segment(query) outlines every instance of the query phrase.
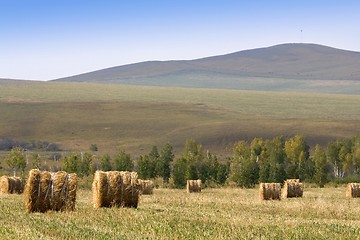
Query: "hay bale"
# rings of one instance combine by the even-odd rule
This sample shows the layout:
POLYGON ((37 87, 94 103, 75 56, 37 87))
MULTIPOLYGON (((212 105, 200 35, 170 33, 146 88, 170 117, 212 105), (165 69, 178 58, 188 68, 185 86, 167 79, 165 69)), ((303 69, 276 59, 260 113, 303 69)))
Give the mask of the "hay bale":
POLYGON ((149 180, 144 180, 138 179, 138 180, 140 187, 140 193, 143 195, 152 195, 153 193, 154 185, 153 181, 149 180))
POLYGON ((259 190, 259 195, 261 200, 281 200, 281 184, 279 183, 260 183, 259 190))
POLYGON ((25 206, 28 212, 45 212, 50 210, 57 211, 71 211, 75 210, 76 195, 77 185, 77 174, 69 174, 63 171, 55 172, 41 171, 37 169, 33 169, 29 172, 29 176, 25 188, 25 206))
POLYGON ((94 177, 92 187, 94 208, 109 207, 132 207, 137 208, 140 192, 140 186, 138 182, 138 176, 136 172, 116 171, 102 172, 104 171, 96 171, 94 177))
POLYGON ((187 192, 190 193, 196 192, 200 193, 201 192, 201 188, 202 182, 199 178, 199 180, 187 180, 187 192))
POLYGON ((18 177, 14 177, 2 176, 0 179, 0 194, 12 194, 14 193, 19 194, 23 193, 23 181, 22 179, 18 177))
POLYGON ((351 198, 359 198, 360 196, 360 183, 348 183, 346 189, 346 197, 351 198))
POLYGON ((283 190, 282 194, 283 198, 289 198, 298 197, 302 197, 303 195, 303 185, 300 181, 299 179, 287 179, 284 183, 283 190))

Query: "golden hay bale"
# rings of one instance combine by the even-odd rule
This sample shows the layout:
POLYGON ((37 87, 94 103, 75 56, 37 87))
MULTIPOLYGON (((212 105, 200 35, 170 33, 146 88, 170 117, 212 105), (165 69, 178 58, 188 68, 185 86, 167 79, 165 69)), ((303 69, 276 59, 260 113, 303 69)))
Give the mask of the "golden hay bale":
POLYGON ((359 198, 360 196, 360 183, 348 183, 346 189, 346 197, 351 198, 359 198))
POLYGON ((138 180, 140 187, 140 193, 143 195, 152 195, 153 193, 154 185, 153 181, 149 180, 144 180, 138 179, 138 180))
POLYGON ((22 179, 18 177, 14 177, 2 176, 0 179, 0 194, 13 194, 11 193, 21 194, 23 191, 23 181, 22 179))
POLYGON ((92 187, 94 208, 109 207, 132 207, 136 208, 138 204, 139 197, 140 191, 140 186, 137 178, 138 176, 136 172, 116 171, 102 172, 104 171, 96 171, 94 177, 92 187))
POLYGON ((201 192, 201 188, 202 182, 201 180, 187 180, 187 191, 188 193, 197 192, 201 192))
POLYGON ((28 212, 45 212, 49 210, 59 211, 63 211, 67 210, 71 211, 75 210, 76 195, 77 185, 77 174, 69 174, 63 171, 55 172, 41 171, 37 169, 34 169, 29 172, 29 176, 25 188, 25 206, 28 212))
POLYGON ((259 195, 261 200, 281 200, 281 184, 279 183, 260 183, 259 190, 259 195))
POLYGON ((289 198, 298 197, 302 197, 303 195, 303 185, 300 181, 299 179, 287 179, 284 183, 282 195, 283 198, 289 198))

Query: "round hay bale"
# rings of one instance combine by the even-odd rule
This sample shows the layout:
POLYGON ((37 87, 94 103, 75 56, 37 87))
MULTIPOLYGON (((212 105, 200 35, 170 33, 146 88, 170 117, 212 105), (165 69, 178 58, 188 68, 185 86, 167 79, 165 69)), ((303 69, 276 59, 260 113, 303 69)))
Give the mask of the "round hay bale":
POLYGON ((0 179, 0 193, 3 194, 12 194, 14 193, 19 194, 23 193, 23 180, 19 177, 14 177, 2 176, 0 179))
POLYGON ((25 206, 28 212, 45 212, 50 210, 59 211, 63 211, 67 210, 71 211, 75 210, 76 195, 77 185, 77 174, 69 174, 63 171, 55 172, 41 171, 37 169, 33 169, 29 172, 29 176, 25 188, 25 206))
POLYGON ((198 180, 187 180, 187 193, 191 193, 195 192, 199 193, 201 192, 201 188, 202 182, 199 178, 198 180))
POLYGON ((360 183, 348 183, 346 189, 346 197, 351 198, 359 198, 360 196, 360 183))
POLYGON ((282 194, 283 198, 287 198, 302 197, 303 195, 303 185, 300 181, 299 179, 287 179, 284 183, 283 190, 282 194))
POLYGON ((140 185, 139 185, 136 172, 108 171, 110 172, 96 171, 94 177, 92 186, 93 196, 94 208, 109 207, 132 207, 136 208, 138 205, 139 196, 140 192, 140 185))
POLYGON ((279 183, 260 183, 259 188, 259 194, 260 200, 281 200, 281 184, 279 183))
POLYGON ((140 193, 143 195, 152 195, 153 193, 154 185, 153 181, 149 180, 144 180, 138 179, 138 180, 140 187, 140 193))

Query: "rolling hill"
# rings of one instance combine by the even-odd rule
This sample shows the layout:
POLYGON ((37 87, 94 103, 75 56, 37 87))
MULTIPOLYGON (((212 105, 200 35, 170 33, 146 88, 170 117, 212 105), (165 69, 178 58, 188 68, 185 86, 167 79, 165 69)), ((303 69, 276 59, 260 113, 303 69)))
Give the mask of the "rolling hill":
POLYGON ((303 91, 359 94, 360 86, 360 53, 332 48, 325 46, 313 44, 282 44, 275 46, 242 51, 229 54, 192 60, 154 61, 150 61, 114 67, 55 80, 53 81, 112 83, 155 86, 194 87, 209 88, 238 89, 284 91, 303 91))

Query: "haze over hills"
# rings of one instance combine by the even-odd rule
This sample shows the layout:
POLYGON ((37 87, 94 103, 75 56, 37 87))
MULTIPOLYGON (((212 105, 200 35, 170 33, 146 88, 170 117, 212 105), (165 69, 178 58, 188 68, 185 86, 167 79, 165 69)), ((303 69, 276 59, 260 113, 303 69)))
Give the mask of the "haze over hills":
POLYGON ((283 44, 270 47, 242 51, 229 54, 192 60, 150 61, 114 67, 55 80, 53 81, 82 82, 115 83, 140 85, 194 87, 237 89, 270 90, 292 90, 349 93, 358 93, 360 89, 360 53, 313 44, 298 44, 283 44))

